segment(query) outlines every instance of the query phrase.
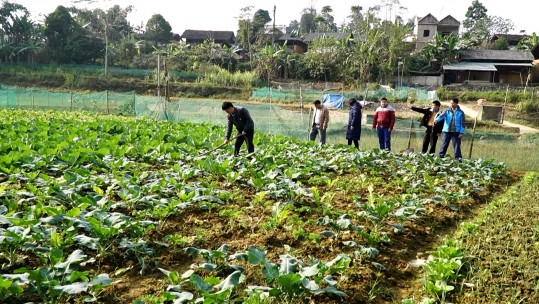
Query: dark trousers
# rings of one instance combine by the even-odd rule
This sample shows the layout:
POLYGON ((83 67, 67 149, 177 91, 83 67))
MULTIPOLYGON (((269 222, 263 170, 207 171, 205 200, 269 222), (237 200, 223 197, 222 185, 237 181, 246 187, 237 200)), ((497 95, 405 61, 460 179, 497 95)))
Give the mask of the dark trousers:
POLYGON ((429 126, 428 126, 426 131, 424 135, 422 149, 422 153, 427 153, 434 154, 435 152, 437 142, 438 138, 438 134, 433 132, 433 127, 429 126), (430 146, 430 151, 429 148, 429 144, 430 146))
POLYGON ((442 135, 442 141, 440 149, 439 154, 440 157, 444 157, 447 152, 450 141, 451 141, 453 145, 454 155, 455 159, 459 161, 463 160, 462 159, 461 146, 461 138, 459 138, 459 133, 457 132, 443 132, 442 135))
POLYGON ((323 145, 326 143, 326 130, 320 128, 319 124, 313 124, 310 134, 310 140, 314 142, 318 134, 320 134, 320 144, 323 145))
POLYGON ((377 133, 379 141, 380 150, 386 150, 391 151, 391 131, 390 133, 389 127, 383 128, 385 127, 379 127, 378 125, 377 129, 377 133))
POLYGON ((247 147, 248 153, 253 153, 254 151, 254 145, 253 141, 254 137, 254 131, 250 131, 252 132, 247 132, 245 135, 237 137, 235 141, 235 146, 234 155, 237 156, 239 155, 240 149, 244 142, 245 140, 247 143, 247 147))
POLYGON ((359 149, 359 140, 352 139, 348 139, 348 145, 352 145, 352 142, 356 148, 359 149))

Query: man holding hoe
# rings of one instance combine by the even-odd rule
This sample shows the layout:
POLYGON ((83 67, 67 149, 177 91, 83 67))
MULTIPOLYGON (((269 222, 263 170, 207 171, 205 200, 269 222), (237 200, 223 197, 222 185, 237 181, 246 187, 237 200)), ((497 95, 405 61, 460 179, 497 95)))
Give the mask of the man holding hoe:
POLYGON ((248 153, 254 153, 254 146, 253 142, 254 134, 254 123, 247 109, 242 107, 237 106, 233 106, 232 102, 223 102, 222 106, 222 110, 227 113, 228 122, 226 130, 226 135, 225 144, 229 142, 232 133, 232 129, 233 125, 237 128, 238 134, 235 138, 234 151, 234 156, 239 156, 239 152, 242 145, 245 140, 247 143, 247 147, 248 153))

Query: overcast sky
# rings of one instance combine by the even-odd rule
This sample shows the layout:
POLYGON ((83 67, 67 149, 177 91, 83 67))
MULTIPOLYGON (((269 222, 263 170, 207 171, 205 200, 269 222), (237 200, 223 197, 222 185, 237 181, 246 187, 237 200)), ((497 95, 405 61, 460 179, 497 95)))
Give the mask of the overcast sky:
MULTIPOLYGON (((133 25, 139 25, 146 22, 153 14, 160 14, 171 24, 173 32, 181 34, 185 29, 206 30, 224 30, 237 31, 238 17, 243 7, 254 6, 253 13, 259 9, 267 10, 273 18, 273 7, 276 6, 275 25, 288 25, 291 20, 299 20, 303 9, 312 6, 319 12, 323 6, 331 6, 337 25, 342 24, 350 13, 350 6, 359 5, 364 9, 387 2, 393 2, 399 0, 359 0, 355 1, 341 0, 230 0, 90 0, 11 0, 10 2, 20 3, 30 10, 35 20, 41 21, 59 5, 93 8, 100 7, 104 9, 116 4, 122 7, 133 5, 135 10, 127 17, 133 25)), ((480 2, 486 7, 489 15, 494 15, 513 20, 515 27, 513 33, 518 33, 524 29, 528 35, 534 32, 539 33, 539 23, 536 15, 539 10, 539 0, 481 0, 480 2)), ((404 7, 397 12, 406 20, 415 16, 422 17, 430 13, 440 20, 449 14, 461 22, 464 20, 467 9, 471 4, 473 0, 400 0, 399 6, 404 7)), ((390 13, 382 9, 382 19, 390 13)), ((391 12, 394 17, 395 9, 391 12)))

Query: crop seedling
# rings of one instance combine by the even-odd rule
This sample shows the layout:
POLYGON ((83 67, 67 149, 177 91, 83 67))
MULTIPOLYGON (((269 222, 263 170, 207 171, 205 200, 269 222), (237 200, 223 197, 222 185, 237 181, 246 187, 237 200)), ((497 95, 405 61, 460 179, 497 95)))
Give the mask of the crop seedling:
POLYGON ((458 243, 446 238, 444 244, 437 248, 435 251, 431 252, 432 256, 428 260, 423 266, 425 272, 425 276, 423 280, 425 289, 429 295, 434 296, 443 302, 446 298, 446 294, 456 288, 452 285, 457 280, 460 275, 459 272, 462 266, 462 249, 458 247, 458 243))
MULTIPOLYGON (((182 247, 211 242, 232 235, 235 246, 239 246, 232 226, 213 225, 220 219, 237 219, 248 213, 250 236, 244 239, 253 241, 264 224, 269 238, 278 232, 309 244, 309 250, 317 251, 323 237, 319 232, 325 229, 332 239, 351 237, 339 243, 357 259, 368 258, 375 268, 384 269, 376 260, 380 242, 390 242, 387 229, 399 232, 405 228, 401 224, 425 214, 426 205, 450 202, 460 210, 460 201, 475 198, 474 193, 490 186, 508 174, 506 167, 488 160, 467 160, 457 164, 449 160, 417 154, 412 157, 376 151, 355 151, 330 144, 324 148, 277 135, 258 134, 259 151, 251 159, 231 157, 230 151, 215 151, 211 157, 199 157, 200 151, 209 147, 208 143, 222 137, 223 128, 186 122, 172 123, 140 117, 131 119, 76 112, 29 111, 6 109, 0 111, 4 139, 0 144, 0 256, 4 273, 0 274, 0 302, 104 302, 101 293, 108 280, 98 269, 114 269, 119 260, 143 268, 156 264, 152 245, 161 237, 149 232, 157 226, 189 216, 193 225, 188 231, 183 227, 163 240, 173 246, 182 247), (328 223, 319 231, 309 230, 326 216, 328 223), (355 201, 359 210, 341 210, 341 206, 350 205, 355 201), (32 267, 14 268, 30 260, 32 267), (352 197, 367 195, 361 202, 352 197)), ((303 261, 288 251, 273 262, 264 258, 248 267, 248 274, 242 269, 248 261, 248 252, 229 254, 224 248, 207 250, 191 249, 200 258, 189 272, 180 275, 162 295, 147 298, 149 302, 203 302, 208 303, 245 302, 248 289, 258 296, 265 295, 264 302, 293 302, 318 301, 317 296, 336 298, 343 295, 337 288, 337 278, 346 278, 353 285, 353 277, 347 277, 346 257, 340 256, 333 263, 316 260, 303 261)), ((433 264, 433 272, 456 274, 456 269, 433 264)), ((432 286, 445 290, 455 282, 437 283, 432 275, 432 286)), ((351 302, 366 300, 367 292, 362 295, 354 294, 351 302)), ((446 260, 456 259, 451 250, 444 250, 446 260)), ((273 245, 270 257, 278 256, 273 245)))
POLYGON ((179 248, 184 247, 190 244, 194 241, 195 237, 192 237, 184 236, 180 234, 170 234, 165 236, 163 240, 169 244, 179 248))
POLYGON ((346 297, 344 293, 335 288, 337 282, 331 276, 344 270, 349 266, 350 260, 347 256, 342 255, 329 262, 325 263, 314 260, 310 265, 305 264, 296 258, 288 254, 279 256, 281 261, 280 265, 267 261, 265 252, 255 247, 250 247, 248 251, 248 261, 253 265, 259 265, 263 267, 262 272, 265 275, 270 286, 251 286, 247 289, 249 294, 260 293, 267 297, 273 297, 277 299, 281 299, 287 303, 305 300, 312 296, 322 294, 334 294, 341 297, 346 297))

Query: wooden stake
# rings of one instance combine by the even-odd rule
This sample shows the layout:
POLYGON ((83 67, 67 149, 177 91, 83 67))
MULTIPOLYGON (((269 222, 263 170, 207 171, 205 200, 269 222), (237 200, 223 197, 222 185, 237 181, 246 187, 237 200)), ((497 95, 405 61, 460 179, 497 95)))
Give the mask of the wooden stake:
POLYGON ((509 85, 507 85, 506 89, 506 93, 504 102, 502 110, 502 115, 500 123, 503 124, 504 120, 505 111, 508 95, 509 85))
POLYGON ((471 159, 473 146, 474 142, 474 137, 476 129, 477 119, 477 114, 474 121, 474 122, 472 134, 472 136, 469 152, 468 158, 471 159))

